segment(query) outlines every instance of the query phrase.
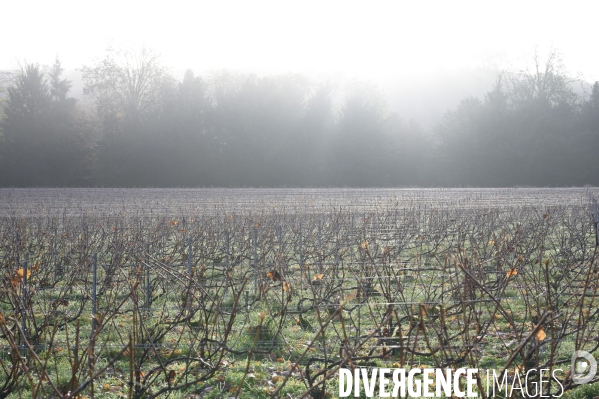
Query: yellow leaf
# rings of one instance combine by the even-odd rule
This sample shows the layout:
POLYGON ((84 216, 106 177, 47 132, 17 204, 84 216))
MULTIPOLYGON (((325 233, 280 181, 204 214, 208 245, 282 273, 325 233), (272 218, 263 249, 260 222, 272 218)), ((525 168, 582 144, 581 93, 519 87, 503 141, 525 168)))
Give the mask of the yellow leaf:
POLYGON ((541 341, 545 339, 546 338, 546 334, 543 329, 544 328, 541 328, 537 331, 536 336, 537 340, 541 341))
POLYGON ((105 383, 102 388, 103 388, 104 391, 106 391, 110 390, 110 386, 111 387, 109 383, 105 383))
POLYGON ((518 268, 515 268, 511 269, 511 270, 507 272, 506 277, 509 278, 512 276, 516 276, 518 274, 517 269, 518 268))
POLYGON ((494 240, 490 240, 489 243, 490 246, 494 245, 494 240))
MULTIPOLYGON (((21 268, 17 270, 17 276, 21 278, 23 278, 24 274, 24 270, 25 269, 21 268)), ((31 270, 29 268, 27 271, 27 277, 29 278, 31 274, 31 270)))
POLYGON ((316 274, 313 276, 313 280, 315 281, 320 280, 325 276, 322 274, 316 274))
POLYGON ((362 241, 361 248, 363 249, 367 249, 369 244, 367 240, 366 239, 363 243, 362 241))
POLYGON ((285 282, 283 282, 283 290, 285 291, 289 291, 290 289, 290 287, 289 283, 285 282))

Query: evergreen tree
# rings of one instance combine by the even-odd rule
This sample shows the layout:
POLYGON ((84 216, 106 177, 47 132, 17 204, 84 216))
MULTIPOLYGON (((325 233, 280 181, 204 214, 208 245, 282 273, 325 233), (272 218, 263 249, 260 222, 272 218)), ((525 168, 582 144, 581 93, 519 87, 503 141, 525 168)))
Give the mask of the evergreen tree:
POLYGON ((2 121, 1 125, 5 141, 0 149, 1 153, 0 160, 3 172, 0 178, 0 186, 49 186, 82 185, 90 184, 91 160, 89 146, 84 134, 85 128, 76 110, 76 101, 67 97, 70 82, 59 79, 62 71, 58 59, 52 70, 52 83, 49 85, 40 66, 36 64, 27 64, 15 75, 13 85, 9 87, 7 100, 4 106, 5 117, 2 121), (53 97, 54 89, 59 89, 53 97), (55 80, 59 85, 54 86, 55 80))

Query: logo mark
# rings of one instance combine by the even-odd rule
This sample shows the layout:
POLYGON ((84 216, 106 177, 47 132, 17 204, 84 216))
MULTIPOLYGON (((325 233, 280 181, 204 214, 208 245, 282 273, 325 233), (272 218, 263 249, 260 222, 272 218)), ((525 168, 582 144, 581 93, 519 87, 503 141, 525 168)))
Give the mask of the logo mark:
POLYGON ((597 363, 594 357, 589 353, 585 351, 579 350, 573 353, 571 361, 571 371, 572 379, 575 384, 584 384, 590 382, 595 376, 597 372, 597 363), (577 360, 582 357, 585 360, 577 360))

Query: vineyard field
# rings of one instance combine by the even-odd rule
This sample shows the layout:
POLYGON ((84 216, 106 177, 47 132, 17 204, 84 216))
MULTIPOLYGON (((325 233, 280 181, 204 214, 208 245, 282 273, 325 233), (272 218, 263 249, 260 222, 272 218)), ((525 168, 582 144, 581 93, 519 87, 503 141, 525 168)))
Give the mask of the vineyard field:
MULTIPOLYGON (((465 189, 0 189, 0 265, 2 272, 0 303, 0 398, 38 397, 43 398, 320 398, 338 397, 338 368, 463 368, 492 369, 513 376, 515 370, 562 369, 556 375, 568 396, 580 391, 569 372, 573 352, 580 349, 599 357, 598 188, 552 188, 465 189)), ((555 380, 546 386, 545 395, 555 394, 560 385, 555 380)), ((480 372, 478 389, 484 398, 485 382, 480 372)))

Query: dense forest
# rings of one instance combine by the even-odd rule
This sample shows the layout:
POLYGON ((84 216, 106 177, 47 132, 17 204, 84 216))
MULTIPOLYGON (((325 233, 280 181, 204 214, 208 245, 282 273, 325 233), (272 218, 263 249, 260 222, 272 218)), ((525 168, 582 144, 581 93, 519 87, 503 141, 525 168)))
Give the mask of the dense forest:
POLYGON ((385 97, 373 85, 357 82, 340 89, 337 85, 295 74, 259 77, 254 74, 220 71, 201 78, 190 70, 178 81, 151 50, 143 49, 135 51, 112 50, 92 65, 82 67, 85 101, 70 97, 71 82, 64 78, 59 60, 50 68, 31 63, 6 76, 0 107, 0 187, 41 186, 97 186, 142 187, 253 186, 276 187, 334 186, 338 187, 433 186, 564 186, 599 185, 599 89, 599 82, 581 91, 577 81, 566 74, 558 54, 552 52, 546 57, 534 56, 531 68, 519 71, 502 71, 483 98, 466 97, 429 129, 385 111, 385 97))

